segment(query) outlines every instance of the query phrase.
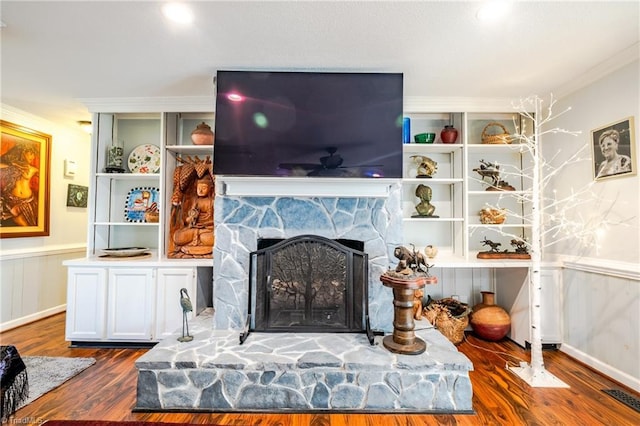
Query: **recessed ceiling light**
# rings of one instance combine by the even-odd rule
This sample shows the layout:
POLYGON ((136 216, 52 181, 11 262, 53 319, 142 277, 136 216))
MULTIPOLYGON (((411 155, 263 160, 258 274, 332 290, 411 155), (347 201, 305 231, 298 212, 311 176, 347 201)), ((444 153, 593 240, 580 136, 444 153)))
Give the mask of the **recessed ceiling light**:
POLYGON ((478 20, 485 22, 494 22, 503 18, 508 13, 510 5, 508 1, 502 0, 485 1, 478 11, 476 15, 478 20))
POLYGON ((162 7, 162 11, 165 17, 170 20, 177 23, 184 24, 189 24, 193 22, 194 16, 192 10, 184 3, 167 3, 162 7))

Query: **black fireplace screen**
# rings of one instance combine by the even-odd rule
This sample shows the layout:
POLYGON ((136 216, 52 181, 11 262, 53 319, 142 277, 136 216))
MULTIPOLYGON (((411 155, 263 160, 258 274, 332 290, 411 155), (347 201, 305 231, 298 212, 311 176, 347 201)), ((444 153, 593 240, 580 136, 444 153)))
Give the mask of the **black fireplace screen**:
POLYGON ((249 315, 246 333, 253 331, 341 332, 369 332, 368 321, 368 257, 363 251, 364 242, 352 240, 333 240, 313 235, 303 235, 287 239, 262 239, 258 241, 258 250, 251 253, 250 270, 249 315))

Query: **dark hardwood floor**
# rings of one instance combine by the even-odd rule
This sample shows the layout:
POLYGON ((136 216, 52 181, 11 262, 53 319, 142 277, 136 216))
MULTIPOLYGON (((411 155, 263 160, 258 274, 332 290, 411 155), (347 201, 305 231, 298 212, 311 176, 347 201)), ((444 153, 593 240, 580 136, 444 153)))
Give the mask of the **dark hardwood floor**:
POLYGON ((640 425, 640 413, 604 393, 601 389, 620 389, 636 397, 640 395, 597 373, 559 351, 544 351, 546 369, 571 387, 569 388, 532 388, 505 368, 506 364, 518 365, 518 360, 528 361, 530 353, 508 340, 496 343, 484 342, 470 335, 458 348, 472 360, 475 369, 472 373, 474 415, 355 414, 215 413, 146 413, 132 412, 136 394, 136 371, 133 363, 147 350, 143 349, 104 349, 70 348, 64 338, 64 325, 65 317, 63 313, 0 334, 0 343, 16 345, 22 355, 82 357, 94 357, 97 361, 95 365, 16 412, 6 424, 38 424, 50 419, 91 420, 125 420, 228 425, 330 426, 341 425, 558 425, 640 425))

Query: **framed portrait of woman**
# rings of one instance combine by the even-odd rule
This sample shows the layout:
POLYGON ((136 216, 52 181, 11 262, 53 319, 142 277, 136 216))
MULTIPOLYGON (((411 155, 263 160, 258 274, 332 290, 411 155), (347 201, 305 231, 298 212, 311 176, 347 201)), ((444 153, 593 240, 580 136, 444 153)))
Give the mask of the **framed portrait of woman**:
POLYGON ((36 237, 49 235, 50 211, 50 161, 52 137, 47 134, 5 121, 0 119, 0 132, 1 136, 0 151, 0 209, 1 213, 0 230, 0 238, 36 237))
POLYGON ((593 154, 594 177, 595 181, 624 176, 631 176, 636 174, 635 148, 634 117, 628 117, 623 120, 606 125, 591 131, 593 154))

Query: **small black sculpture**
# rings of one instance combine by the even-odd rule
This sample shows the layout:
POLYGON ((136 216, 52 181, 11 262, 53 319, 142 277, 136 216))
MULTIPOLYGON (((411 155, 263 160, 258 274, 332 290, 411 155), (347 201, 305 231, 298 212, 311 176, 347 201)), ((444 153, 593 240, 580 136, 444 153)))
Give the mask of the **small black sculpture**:
POLYGON ((512 239, 510 243, 514 248, 515 253, 526 254, 528 254, 528 250, 525 241, 520 239, 512 239))
POLYGON ((419 273, 423 273, 429 276, 429 270, 432 265, 428 265, 425 255, 415 249, 415 247, 412 243, 412 251, 403 246, 399 246, 394 249, 394 255, 399 261, 395 271, 401 274, 408 275, 419 273))
POLYGON ((490 178, 491 182, 489 187, 486 189, 489 191, 501 190, 504 191, 512 191, 516 189, 505 181, 500 179, 500 167, 498 164, 489 162, 482 159, 480 161, 480 167, 472 169, 480 175, 483 181, 485 177, 490 178))
POLYGON ((501 246, 501 243, 496 243, 490 240, 489 240, 485 237, 482 242, 483 245, 485 246, 489 246, 490 248, 490 252, 498 253, 499 251, 498 247, 501 246))
POLYGON ((188 313, 193 311, 193 307, 186 288, 182 288, 180 291, 180 303, 183 313, 183 319, 182 336, 177 339, 178 341, 183 342, 193 341, 193 336, 189 335, 187 316, 188 313), (184 333, 186 329, 186 334, 184 333))

